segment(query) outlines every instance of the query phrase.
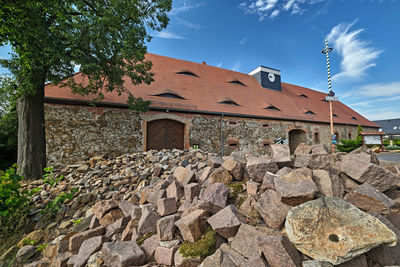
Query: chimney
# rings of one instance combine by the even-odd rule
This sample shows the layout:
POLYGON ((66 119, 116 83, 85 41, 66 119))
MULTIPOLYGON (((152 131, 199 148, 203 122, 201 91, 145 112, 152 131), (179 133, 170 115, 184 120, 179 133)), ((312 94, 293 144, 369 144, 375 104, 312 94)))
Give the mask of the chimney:
POLYGON ((260 66, 254 70, 249 73, 249 75, 253 76, 259 83, 263 88, 270 89, 278 91, 281 91, 281 75, 280 70, 278 70, 271 68, 263 66, 260 66))
POLYGON ((206 65, 206 62, 204 61, 201 63, 204 65, 206 65))

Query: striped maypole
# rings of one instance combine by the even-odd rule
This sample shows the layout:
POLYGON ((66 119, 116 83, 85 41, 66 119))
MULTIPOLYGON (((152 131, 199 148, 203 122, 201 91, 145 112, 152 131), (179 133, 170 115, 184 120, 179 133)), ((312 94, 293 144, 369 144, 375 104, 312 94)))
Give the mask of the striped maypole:
MULTIPOLYGON (((329 54, 333 49, 329 47, 328 46, 328 42, 326 38, 325 41, 325 47, 322 51, 326 56, 327 65, 328 79, 329 91, 328 95, 329 97, 333 97, 335 95, 333 91, 332 90, 331 80, 330 69, 329 54)), ((333 128, 333 113, 332 100, 329 100, 330 112, 330 122, 331 134, 333 140, 334 131, 333 128)), ((331 148, 331 152, 334 153, 335 151, 335 146, 332 139, 331 148)))

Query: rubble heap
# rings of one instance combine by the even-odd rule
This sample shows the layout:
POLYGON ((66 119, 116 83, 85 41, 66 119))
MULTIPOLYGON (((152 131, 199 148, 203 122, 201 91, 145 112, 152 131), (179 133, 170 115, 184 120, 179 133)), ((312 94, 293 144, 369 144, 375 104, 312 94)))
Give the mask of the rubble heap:
POLYGON ((186 151, 168 150, 129 154, 114 158, 99 156, 81 164, 66 167, 60 172, 66 176, 56 187, 51 188, 39 181, 30 182, 28 188, 39 187, 45 188, 33 198, 37 210, 43 209, 46 203, 62 192, 66 192, 74 187, 79 189, 74 198, 66 202, 56 217, 56 221, 46 225, 36 212, 36 230, 28 235, 32 239, 49 244, 39 255, 32 245, 17 244, 17 260, 36 259, 28 266, 201 266, 205 267, 218 266, 345 266, 387 266, 400 265, 400 243, 396 243, 400 235, 400 179, 398 167, 382 168, 375 155, 364 148, 348 154, 344 153, 328 154, 323 145, 309 146, 301 143, 292 158, 288 147, 284 145, 271 145, 272 156, 255 157, 249 153, 238 151, 223 158, 197 150, 186 151))

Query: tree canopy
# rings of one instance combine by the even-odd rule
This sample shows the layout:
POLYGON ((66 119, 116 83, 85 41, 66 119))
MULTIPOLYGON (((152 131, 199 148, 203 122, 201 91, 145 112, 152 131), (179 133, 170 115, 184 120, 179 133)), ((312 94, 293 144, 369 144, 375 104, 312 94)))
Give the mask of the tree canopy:
MULTIPOLYGON (((94 94, 97 100, 101 100, 106 91, 116 91, 120 94, 126 92, 123 76, 128 76, 133 84, 152 83, 153 77, 151 70, 151 62, 145 60, 146 44, 150 40, 152 31, 160 31, 168 25, 167 13, 171 10, 172 0, 5 0, 1 0, 0 5, 0 45, 10 44, 13 52, 9 60, 0 60, 0 64, 10 70, 18 82, 18 89, 22 98, 18 107, 19 127, 18 134, 19 142, 18 161, 20 165, 32 164, 30 157, 45 153, 43 107, 44 86, 46 82, 54 82, 71 88, 73 92, 81 95, 94 94), (83 80, 74 79, 74 69, 79 66, 83 80), (43 140, 41 144, 36 144, 33 140, 43 140), (22 141, 27 142, 23 150, 21 146, 22 141), (34 121, 40 116, 40 121, 34 121), (27 132, 31 133, 28 137, 27 132)), ((130 96, 129 103, 139 108, 144 108, 143 101, 130 96)), ((32 176, 27 173, 29 168, 21 173, 27 177, 32 176)))

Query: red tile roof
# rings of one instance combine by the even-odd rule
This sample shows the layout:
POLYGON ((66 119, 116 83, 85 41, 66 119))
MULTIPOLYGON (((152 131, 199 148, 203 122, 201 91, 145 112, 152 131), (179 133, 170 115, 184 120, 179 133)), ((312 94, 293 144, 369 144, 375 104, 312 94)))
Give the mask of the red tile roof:
MULTIPOLYGON (((129 78, 125 78, 125 85, 135 97, 141 97, 146 100, 151 100, 151 108, 175 109, 196 112, 220 113, 253 117, 284 119, 288 120, 311 121, 329 123, 329 104, 323 100, 327 94, 292 84, 282 83, 282 91, 278 91, 262 88, 260 84, 250 75, 216 67, 157 55, 150 53, 145 57, 153 62, 152 70, 155 74, 155 81, 149 85, 143 84, 135 86, 131 83, 129 78), (185 99, 159 97, 158 94, 175 94, 185 99), (238 106, 219 103, 226 101, 234 101, 238 106), (182 74, 178 72, 191 72, 199 77, 182 74), (264 109, 269 106, 273 106, 280 110, 264 109), (235 80, 245 85, 229 83, 235 80), (311 110, 314 114, 304 114, 311 110), (302 93, 308 97, 301 97, 302 93)), ((334 123, 379 127, 378 125, 368 120, 341 102, 333 102, 333 111, 338 117, 334 117, 334 123)), ((62 88, 50 84, 45 87, 45 99, 59 99, 72 101, 93 99, 92 95, 83 97, 74 94, 67 88, 62 88)), ((113 93, 105 93, 104 103, 113 104, 126 104, 127 95, 120 95, 113 93)), ((82 79, 79 72, 74 78, 82 79)))

